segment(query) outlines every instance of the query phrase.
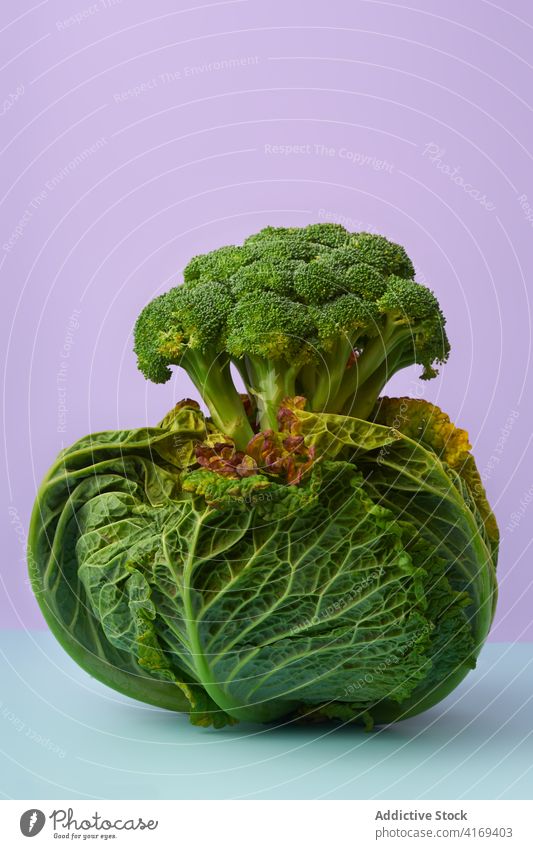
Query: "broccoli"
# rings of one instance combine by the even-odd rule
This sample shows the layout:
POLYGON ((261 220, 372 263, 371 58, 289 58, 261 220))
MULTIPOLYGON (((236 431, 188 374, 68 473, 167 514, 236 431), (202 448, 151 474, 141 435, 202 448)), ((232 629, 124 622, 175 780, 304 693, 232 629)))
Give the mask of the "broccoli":
POLYGON ((154 299, 140 314, 135 330, 135 346, 139 367, 147 378, 159 383, 170 379, 170 365, 183 366, 204 398, 216 427, 233 440, 237 448, 244 449, 256 430, 276 430, 278 409, 285 397, 304 396, 309 410, 368 418, 386 382, 400 369, 418 362, 423 368, 421 376, 425 380, 437 375, 436 367, 448 358, 449 348, 443 315, 433 292, 415 281, 413 264, 402 247, 376 234, 348 232, 338 224, 322 223, 300 228, 268 227, 246 239, 242 246, 228 246, 193 258, 184 271, 184 284, 154 299), (230 368, 232 362, 242 377, 248 397, 243 400, 233 381, 230 368))

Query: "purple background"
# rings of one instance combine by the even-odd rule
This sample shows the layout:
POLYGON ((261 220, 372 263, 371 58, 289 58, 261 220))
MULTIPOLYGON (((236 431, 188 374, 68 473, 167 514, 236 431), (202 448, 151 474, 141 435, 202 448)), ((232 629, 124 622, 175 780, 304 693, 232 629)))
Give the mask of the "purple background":
POLYGON ((0 15, 2 190, 0 232, 4 373, 4 501, 0 613, 3 627, 45 627, 27 584, 24 562, 25 537, 35 489, 59 449, 89 431, 154 423, 182 396, 195 394, 184 376, 162 386, 148 385, 137 371, 130 334, 137 312, 151 298, 179 280, 182 267, 193 254, 236 241, 267 224, 301 225, 318 220, 348 220, 349 229, 377 230, 404 244, 416 262, 418 278, 436 290, 447 318, 453 353, 441 376, 430 383, 414 384, 415 370, 396 377, 389 392, 422 395, 438 403, 471 434, 476 457, 502 529, 501 598, 492 640, 533 639, 530 549, 533 514, 529 282, 532 278, 533 205, 532 160, 533 12, 530 2, 396 2, 335 0, 325 3, 248 0, 212 3, 128 0, 22 2, 2 4, 0 15))

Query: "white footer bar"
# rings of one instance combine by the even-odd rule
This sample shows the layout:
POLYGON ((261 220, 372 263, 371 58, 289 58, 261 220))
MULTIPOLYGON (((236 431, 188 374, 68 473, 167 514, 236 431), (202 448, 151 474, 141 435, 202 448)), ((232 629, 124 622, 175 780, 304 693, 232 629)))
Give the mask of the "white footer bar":
POLYGON ((365 849, 369 847, 423 849, 484 846, 489 848, 533 849, 533 832, 530 803, 526 801, 458 801, 442 800, 420 801, 292 801, 288 800, 232 801, 105 800, 101 801, 8 800, 0 802, 1 845, 5 847, 79 845, 130 847, 189 847, 193 849, 259 849, 365 849), (27 843, 34 836, 35 844, 27 843))

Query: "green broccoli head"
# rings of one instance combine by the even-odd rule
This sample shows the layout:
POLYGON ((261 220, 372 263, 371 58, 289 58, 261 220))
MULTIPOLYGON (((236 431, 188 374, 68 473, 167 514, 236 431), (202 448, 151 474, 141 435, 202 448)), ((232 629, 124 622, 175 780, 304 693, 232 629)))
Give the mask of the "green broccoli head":
POLYGON ((214 361, 228 370, 232 361, 240 371, 253 404, 259 412, 261 428, 276 427, 276 409, 284 395, 305 395, 310 409, 367 416, 384 384, 397 370, 415 362, 423 365, 423 379, 436 375, 436 366, 446 360, 449 350, 444 318, 433 292, 414 281, 414 268, 403 247, 377 234, 348 232, 340 224, 322 223, 301 227, 268 227, 246 239, 242 246, 227 246, 193 258, 184 271, 184 284, 155 299, 140 315, 135 330, 135 346, 141 371, 150 379, 162 383, 170 377, 170 364, 182 365, 210 399, 211 409, 217 405, 215 388, 210 381, 214 361))

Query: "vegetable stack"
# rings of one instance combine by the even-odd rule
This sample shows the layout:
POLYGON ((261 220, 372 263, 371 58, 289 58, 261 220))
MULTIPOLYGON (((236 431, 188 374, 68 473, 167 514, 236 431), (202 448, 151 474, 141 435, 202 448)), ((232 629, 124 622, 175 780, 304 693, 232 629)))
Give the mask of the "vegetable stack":
POLYGON ((173 366, 184 367, 209 409, 205 417, 196 401, 182 401, 155 427, 89 435, 61 453, 39 490, 30 531, 30 573, 34 589, 50 628, 71 656, 93 676, 120 691, 148 703, 188 713, 194 724, 219 726, 237 721, 328 720, 382 724, 418 714, 447 696, 474 665, 495 613, 498 532, 464 431, 435 406, 421 400, 380 397, 386 382, 400 369, 418 362, 422 379, 432 378, 450 353, 444 318, 433 292, 414 280, 414 268, 404 249, 381 236, 349 232, 334 223, 297 228, 266 228, 243 242, 194 258, 185 269, 183 284, 154 299, 140 314, 134 333, 139 368, 152 382, 167 382, 173 366))

